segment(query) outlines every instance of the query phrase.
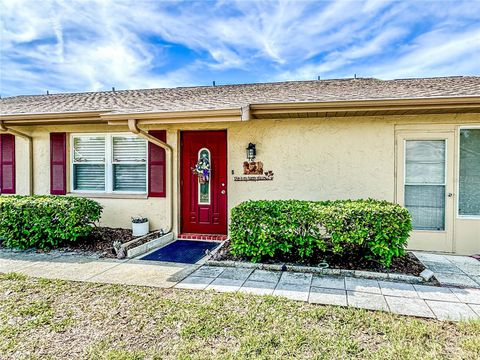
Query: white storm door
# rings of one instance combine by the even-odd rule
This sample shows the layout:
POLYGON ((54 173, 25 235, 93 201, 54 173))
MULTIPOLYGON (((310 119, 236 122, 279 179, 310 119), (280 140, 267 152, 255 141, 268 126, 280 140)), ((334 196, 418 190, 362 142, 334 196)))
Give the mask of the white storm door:
POLYGON ((412 222, 413 230, 408 245, 410 249, 447 252, 453 252, 453 220, 454 202, 453 198, 454 150, 454 134, 447 132, 443 133, 406 133, 397 135, 397 202, 406 207, 412 216, 412 222))

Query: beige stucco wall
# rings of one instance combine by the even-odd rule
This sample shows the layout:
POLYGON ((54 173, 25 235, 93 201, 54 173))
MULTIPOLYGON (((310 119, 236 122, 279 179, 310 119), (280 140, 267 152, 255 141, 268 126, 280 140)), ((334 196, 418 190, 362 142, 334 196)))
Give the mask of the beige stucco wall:
MULTIPOLYGON (((178 188, 179 158, 178 143, 181 130, 228 129, 228 203, 229 209, 241 202, 250 199, 337 199, 370 197, 395 201, 395 128, 402 124, 459 124, 480 123, 480 116, 475 114, 396 116, 273 120, 252 120, 244 122, 170 125, 144 125, 144 129, 167 129, 167 141, 174 149, 174 231, 178 232, 178 209, 179 197, 178 188), (251 182, 233 182, 233 176, 242 175, 245 148, 250 141, 257 145, 257 160, 264 162, 264 170, 272 170, 275 174, 273 181, 251 182)), ((133 198, 117 197, 93 197, 105 207, 101 225, 116 227, 129 227, 131 216, 142 215, 150 219, 153 228, 167 228, 169 221, 168 198, 147 198, 138 196, 133 198)), ((47 126, 22 129, 33 136, 34 162, 34 190, 36 194, 49 194, 49 133, 59 131, 70 133, 81 132, 111 132, 128 131, 126 127, 116 127, 105 125, 85 125, 81 126, 47 126)), ((474 226, 466 226, 459 233, 457 248, 462 252, 480 252, 480 221, 476 221, 474 226)), ((28 150, 27 143, 19 141, 17 145, 17 190, 27 189, 26 160, 19 161, 28 150)))
POLYGON ((394 128, 392 122, 358 118, 341 120, 337 119, 312 120, 252 121, 245 124, 237 124, 229 130, 229 166, 238 175, 242 174, 242 165, 245 158, 245 148, 250 141, 257 144, 257 159, 263 162, 265 170, 272 170, 275 176, 273 181, 256 182, 231 182, 229 204, 233 206, 244 200, 253 199, 309 199, 313 200, 370 197, 393 200, 394 169, 392 159, 394 152, 393 134, 394 128))
POLYGON ((15 181, 16 193, 22 195, 28 195, 30 191, 30 176, 29 153, 29 141, 26 139, 16 135, 15 140, 15 181))
POLYGON ((455 225, 454 234, 454 238, 455 252, 461 254, 480 254, 480 219, 457 219, 455 225))

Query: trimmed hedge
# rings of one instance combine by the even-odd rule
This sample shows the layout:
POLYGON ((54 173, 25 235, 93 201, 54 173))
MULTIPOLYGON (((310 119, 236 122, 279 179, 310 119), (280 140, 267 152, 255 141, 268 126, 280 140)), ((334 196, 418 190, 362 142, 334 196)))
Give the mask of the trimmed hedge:
POLYGON ((0 236, 3 240, 3 246, 24 249, 32 247, 43 249, 53 248, 63 243, 74 242, 80 237, 87 236, 92 229, 93 223, 99 220, 102 212, 102 206, 95 201, 85 198, 58 196, 0 196, 0 236))
POLYGON ((365 200, 345 200, 316 202, 295 200, 249 201, 242 203, 232 209, 230 231, 231 250, 234 255, 247 257, 256 262, 268 257, 274 258, 280 255, 291 255, 296 258, 306 258, 318 251, 325 252, 342 253, 347 249, 361 252, 366 259, 375 260, 387 267, 391 265, 393 257, 405 255, 405 247, 412 227, 410 214, 407 209, 389 202, 369 199, 365 200))

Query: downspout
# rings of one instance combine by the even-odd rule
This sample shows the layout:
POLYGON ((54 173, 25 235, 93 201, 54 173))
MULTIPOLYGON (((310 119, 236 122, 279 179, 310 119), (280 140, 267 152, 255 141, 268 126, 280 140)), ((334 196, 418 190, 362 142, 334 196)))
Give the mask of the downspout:
POLYGON ((28 193, 29 195, 33 195, 33 186, 34 182, 33 177, 34 177, 33 172, 33 142, 32 137, 20 131, 9 128, 6 127, 4 123, 0 119, 0 133, 7 133, 24 138, 28 141, 28 148, 29 170, 29 186, 28 193))
POLYGON ((174 211, 173 208, 174 204, 173 187, 173 148, 166 143, 149 134, 145 131, 139 128, 136 119, 128 119, 128 125, 129 129, 132 133, 137 135, 158 146, 166 150, 167 156, 167 172, 168 176, 167 185, 167 196, 169 197, 170 209, 170 221, 168 229, 165 232, 165 234, 172 232, 173 228, 174 211))

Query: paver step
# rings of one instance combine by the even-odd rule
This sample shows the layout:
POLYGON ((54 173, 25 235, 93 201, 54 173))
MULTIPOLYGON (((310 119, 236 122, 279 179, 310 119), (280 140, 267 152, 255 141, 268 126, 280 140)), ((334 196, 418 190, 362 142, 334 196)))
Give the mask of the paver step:
POLYGON ((205 240, 220 241, 224 241, 228 239, 228 235, 218 234, 208 234, 188 233, 182 233, 177 235, 177 239, 188 240, 205 240))

